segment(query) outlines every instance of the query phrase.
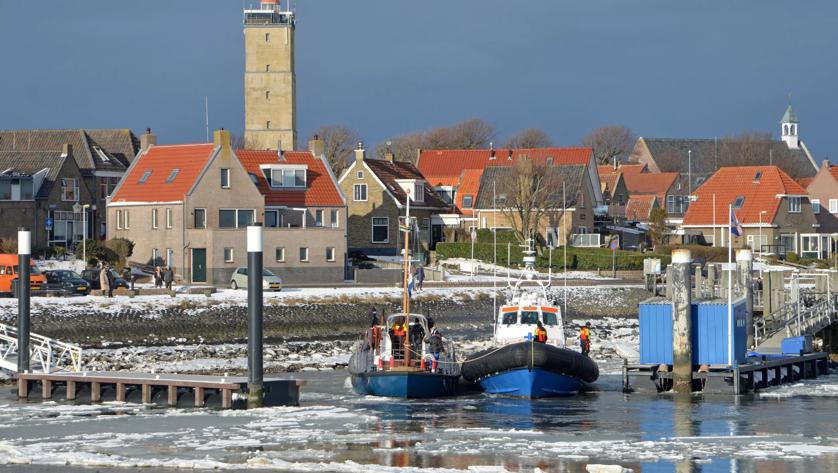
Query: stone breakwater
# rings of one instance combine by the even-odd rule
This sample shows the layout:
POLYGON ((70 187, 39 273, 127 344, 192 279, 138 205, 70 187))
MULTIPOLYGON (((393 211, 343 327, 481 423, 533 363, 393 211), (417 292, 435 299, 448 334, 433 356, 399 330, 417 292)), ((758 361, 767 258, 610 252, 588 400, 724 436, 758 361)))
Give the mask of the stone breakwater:
MULTIPOLYGON (((39 305, 32 315, 32 327, 34 332, 66 341, 80 344, 85 347, 154 346, 169 346, 189 344, 206 345, 243 342, 246 336, 247 308, 243 303, 199 303, 189 300, 158 308, 130 299, 115 310, 112 301, 91 299, 84 310, 69 310, 56 303, 39 305), (108 305, 107 310, 97 307, 99 303, 108 305)), ((333 298, 321 298, 311 303, 272 301, 264 306, 264 333, 268 342, 282 340, 321 340, 354 339, 370 322, 369 311, 374 306, 380 314, 397 310, 400 299, 393 297, 367 298, 346 302, 340 295, 333 298)), ((442 329, 459 331, 491 324, 493 303, 490 293, 485 291, 461 290, 444 296, 420 294, 411 310, 431 315, 442 329)), ((631 288, 576 288, 567 291, 568 318, 628 317, 636 315, 638 302, 648 296, 643 290, 631 288)), ((0 321, 15 324, 16 310, 3 310, 0 321)), ((561 304, 563 292, 558 288, 552 294, 561 304)))

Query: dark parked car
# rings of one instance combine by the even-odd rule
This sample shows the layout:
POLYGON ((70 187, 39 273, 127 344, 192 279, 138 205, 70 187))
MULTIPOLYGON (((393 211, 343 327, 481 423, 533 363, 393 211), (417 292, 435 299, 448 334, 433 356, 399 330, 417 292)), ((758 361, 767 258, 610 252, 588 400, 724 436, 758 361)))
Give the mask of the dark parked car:
MULTIPOLYGON (((101 290, 100 277, 100 269, 89 269, 82 272, 82 278, 89 283, 92 290, 101 290)), ((111 274, 113 275, 114 285, 113 289, 122 288, 130 288, 130 283, 120 276, 115 270, 111 270, 111 274)))
POLYGON ((46 279, 45 289, 49 291, 64 291, 70 294, 76 294, 85 295, 89 293, 91 289, 90 284, 77 273, 69 270, 48 270, 44 272, 46 279))

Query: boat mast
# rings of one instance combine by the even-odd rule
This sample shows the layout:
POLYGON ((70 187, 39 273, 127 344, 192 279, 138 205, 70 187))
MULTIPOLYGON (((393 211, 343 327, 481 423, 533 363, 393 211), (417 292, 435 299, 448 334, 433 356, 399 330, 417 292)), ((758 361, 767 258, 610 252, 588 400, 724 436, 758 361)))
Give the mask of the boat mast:
POLYGON ((404 271, 403 286, 403 305, 402 310, 405 315, 405 325, 404 358, 403 356, 405 366, 410 366, 410 311, 410 295, 408 290, 408 286, 410 275, 410 267, 409 244, 411 230, 410 221, 410 189, 406 189, 406 211, 404 231, 405 231, 403 262, 404 271))

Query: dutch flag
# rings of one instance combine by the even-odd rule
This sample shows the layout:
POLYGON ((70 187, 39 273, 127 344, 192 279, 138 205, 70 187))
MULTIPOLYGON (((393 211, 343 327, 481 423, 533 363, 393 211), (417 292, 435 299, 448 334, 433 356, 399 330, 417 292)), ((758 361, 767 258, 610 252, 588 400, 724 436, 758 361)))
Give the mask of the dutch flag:
POLYGON ((740 223, 736 217, 735 212, 731 211, 730 228, 731 234, 738 237, 743 234, 743 229, 740 223))

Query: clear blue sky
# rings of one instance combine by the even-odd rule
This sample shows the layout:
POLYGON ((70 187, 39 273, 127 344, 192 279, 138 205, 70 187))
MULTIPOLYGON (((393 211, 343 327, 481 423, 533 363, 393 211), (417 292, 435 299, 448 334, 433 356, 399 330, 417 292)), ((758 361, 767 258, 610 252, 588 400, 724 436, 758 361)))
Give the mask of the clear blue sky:
MULTIPOLYGON (((838 158, 838 135, 835 131, 838 75, 838 2, 827 0, 801 2, 765 0, 688 2, 604 0, 449 1, 337 0, 299 0, 296 6, 298 15, 297 42, 298 126, 302 139, 322 124, 342 124, 354 128, 370 144, 396 134, 449 124, 475 116, 491 121, 504 136, 526 127, 542 127, 561 145, 575 145, 588 130, 604 124, 624 124, 641 136, 682 137, 722 137, 753 129, 776 132, 790 92, 802 135, 817 159, 838 158)), ((240 131, 243 123, 241 2, 236 0, 28 1, 0 0, 0 129, 103 127, 153 128, 164 144, 204 140, 203 96, 210 96, 210 126, 240 131)))

